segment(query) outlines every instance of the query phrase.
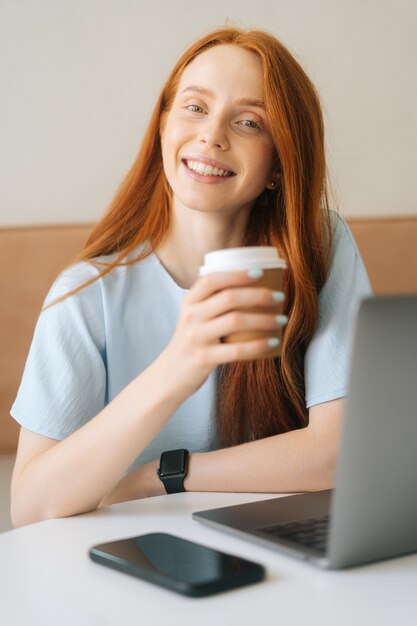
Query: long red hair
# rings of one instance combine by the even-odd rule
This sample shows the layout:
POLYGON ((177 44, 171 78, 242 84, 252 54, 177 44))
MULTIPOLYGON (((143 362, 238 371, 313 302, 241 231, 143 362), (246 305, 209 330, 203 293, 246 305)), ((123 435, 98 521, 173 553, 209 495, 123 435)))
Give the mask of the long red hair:
POLYGON ((277 190, 265 190, 255 203, 249 217, 244 245, 271 245, 277 247, 289 264, 284 289, 286 294, 285 311, 290 318, 283 337, 281 358, 226 364, 218 368, 216 415, 220 446, 229 446, 303 427, 309 423, 304 396, 304 356, 318 322, 318 296, 327 276, 331 244, 331 232, 327 198, 323 119, 318 96, 309 78, 288 50, 273 36, 263 31, 245 31, 230 27, 217 30, 201 38, 184 53, 172 71, 157 101, 138 156, 120 187, 107 212, 93 229, 82 252, 76 261, 91 261, 99 256, 115 254, 114 261, 101 265, 100 274, 78 289, 80 289, 124 263, 134 263, 146 257, 160 246, 169 230, 171 217, 171 191, 163 170, 160 139, 161 125, 172 104, 184 68, 204 50, 215 45, 234 44, 257 54, 262 63, 264 80, 264 101, 281 174, 277 190), (147 243, 140 253, 127 261, 126 257, 140 245, 147 243))

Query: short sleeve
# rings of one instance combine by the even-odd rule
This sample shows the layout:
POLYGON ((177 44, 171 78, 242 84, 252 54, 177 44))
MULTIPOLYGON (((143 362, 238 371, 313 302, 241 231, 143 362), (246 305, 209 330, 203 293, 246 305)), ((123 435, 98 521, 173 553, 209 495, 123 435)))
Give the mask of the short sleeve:
POLYGON ((338 214, 332 213, 332 221, 335 225, 331 266, 327 280, 319 296, 319 319, 317 329, 308 347, 305 357, 305 396, 307 409, 316 404, 345 396, 348 391, 351 353, 355 318, 361 300, 372 295, 372 290, 365 267, 352 235, 345 221, 338 214))
POLYGON ((83 263, 72 267, 61 275, 51 288, 37 323, 18 393, 11 410, 11 415, 16 421, 29 430, 57 440, 64 438, 79 428, 104 408, 106 391, 105 346, 103 312, 100 279, 82 290, 47 308, 48 304, 94 277, 97 271, 91 264, 83 263))

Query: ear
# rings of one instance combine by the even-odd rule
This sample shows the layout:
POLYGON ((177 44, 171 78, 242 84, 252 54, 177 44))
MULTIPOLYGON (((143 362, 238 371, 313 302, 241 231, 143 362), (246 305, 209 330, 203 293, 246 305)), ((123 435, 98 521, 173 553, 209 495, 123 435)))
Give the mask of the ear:
POLYGON ((266 185, 266 188, 270 190, 275 190, 279 184, 281 179, 281 172, 277 170, 275 170, 272 174, 269 181, 266 185))

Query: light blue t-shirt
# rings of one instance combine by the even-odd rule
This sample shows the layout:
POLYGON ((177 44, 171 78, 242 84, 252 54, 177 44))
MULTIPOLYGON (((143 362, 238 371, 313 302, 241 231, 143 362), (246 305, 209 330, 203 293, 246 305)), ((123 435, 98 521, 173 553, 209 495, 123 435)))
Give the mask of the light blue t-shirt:
MULTIPOLYGON (((100 412, 122 389, 152 363, 168 344, 175 330, 182 300, 187 291, 178 286, 154 254, 140 262, 129 266, 119 266, 88 287, 43 311, 38 320, 19 390, 10 413, 16 421, 29 430, 60 441, 79 428, 100 412)), ((306 407, 344 396, 348 390, 348 381, 352 326, 358 304, 362 298, 372 293, 366 271, 348 227, 338 215, 331 214, 336 228, 330 273, 319 299, 319 324, 306 352, 305 363, 306 407)), ((134 466, 159 457, 164 450, 184 447, 194 452, 211 450, 215 444, 215 418, 212 414, 215 394, 215 372, 211 373, 205 384, 182 404, 160 432, 138 458, 134 466)), ((98 270, 89 263, 81 263, 60 274, 49 292, 45 304, 49 303, 98 274, 98 270)))

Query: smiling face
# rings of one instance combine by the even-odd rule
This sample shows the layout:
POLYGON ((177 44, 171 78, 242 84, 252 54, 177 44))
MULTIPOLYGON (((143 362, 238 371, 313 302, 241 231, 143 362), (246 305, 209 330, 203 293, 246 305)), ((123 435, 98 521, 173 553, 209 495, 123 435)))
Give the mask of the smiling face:
POLYGON ((255 54, 238 46, 228 44, 216 46, 201 53, 184 70, 171 108, 167 115, 162 132, 162 154, 165 174, 173 192, 174 208, 185 207, 194 210, 232 215, 243 210, 249 211, 256 199, 272 179, 273 144, 269 133, 267 116, 263 104, 263 75, 261 62, 255 54))

